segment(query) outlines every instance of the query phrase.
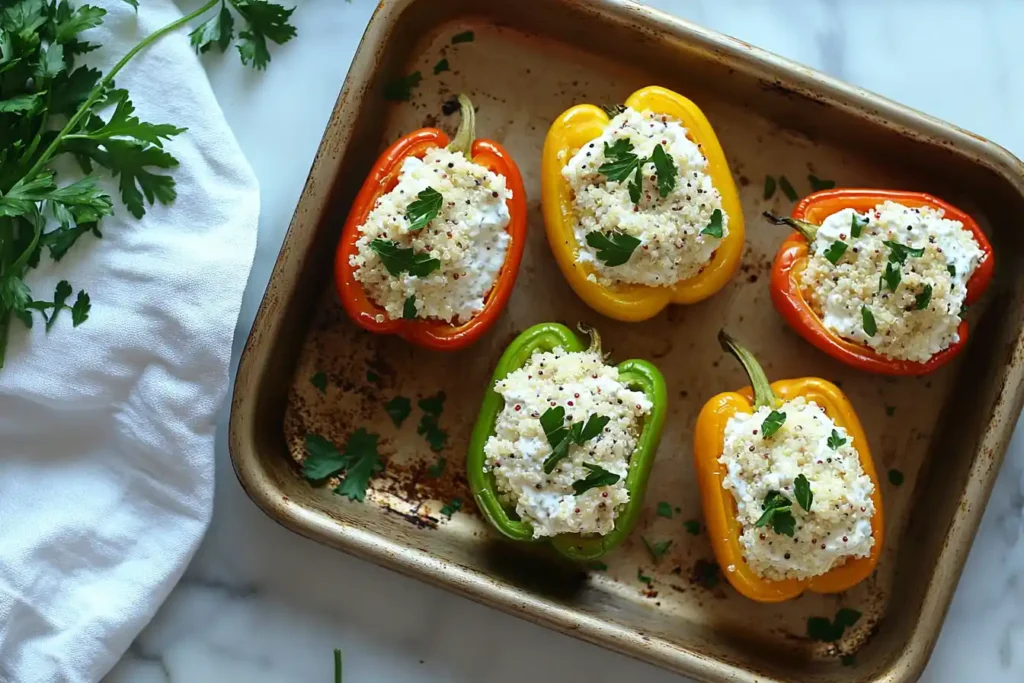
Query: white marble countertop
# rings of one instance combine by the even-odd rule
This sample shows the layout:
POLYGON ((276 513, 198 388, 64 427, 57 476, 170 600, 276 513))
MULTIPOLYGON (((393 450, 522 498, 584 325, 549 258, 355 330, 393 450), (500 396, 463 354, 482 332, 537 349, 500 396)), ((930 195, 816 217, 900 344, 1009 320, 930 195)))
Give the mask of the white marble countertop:
MULTIPOLYGON (((556 658, 581 681, 686 681, 673 674, 558 634, 313 543, 280 528, 253 505, 239 487, 228 459, 225 409, 218 432, 216 509, 208 537, 184 579, 105 683, 223 683, 307 683, 331 680, 331 648, 344 649, 348 681, 480 681, 484 671, 490 681, 554 680, 550 662, 556 658)), ((856 3, 831 0, 651 0, 655 6, 791 58, 953 122, 992 139, 1024 158, 1024 80, 1018 69, 1024 61, 1024 3, 1013 0, 862 0, 856 3)), ((370 0, 302 0, 294 16, 300 37, 276 52, 266 73, 243 71, 236 58, 206 57, 209 75, 228 118, 261 183, 263 201, 257 254, 237 330, 234 362, 250 326, 330 112, 374 3, 370 0)), ((1024 681, 1024 435, 1018 432, 1003 467, 937 647, 923 680, 936 683, 1024 681)))

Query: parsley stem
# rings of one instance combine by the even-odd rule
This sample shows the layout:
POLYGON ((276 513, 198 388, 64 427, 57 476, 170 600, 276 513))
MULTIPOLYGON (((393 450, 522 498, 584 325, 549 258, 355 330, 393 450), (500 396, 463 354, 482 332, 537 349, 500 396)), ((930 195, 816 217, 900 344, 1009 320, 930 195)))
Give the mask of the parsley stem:
POLYGON ((737 358, 747 373, 754 391, 754 408, 764 407, 775 408, 779 402, 763 369, 751 352, 741 345, 722 329, 719 333, 718 338, 722 348, 737 358))
POLYGON ((334 679, 335 683, 343 683, 342 676, 342 651, 339 649, 334 649, 334 679))
POLYGON ((163 27, 143 39, 119 60, 115 65, 96 85, 88 98, 79 108, 23 178, 33 179, 38 172, 53 156, 67 135, 75 128, 104 92, 106 88, 125 65, 141 51, 167 34, 172 32, 215 7, 222 0, 211 0, 198 9, 163 27))
POLYGON ((813 242, 818 232, 818 226, 802 220, 779 216, 771 212, 765 211, 762 215, 767 220, 773 224, 778 225, 787 225, 793 228, 803 235, 809 242, 813 242))
POLYGON ((468 159, 472 160, 472 147, 475 140, 475 108, 466 94, 458 94, 458 100, 460 107, 461 122, 455 136, 448 146, 449 151, 461 153, 468 159))
POLYGON ((601 343, 601 338, 596 329, 581 322, 578 326, 579 331, 589 336, 590 338, 590 344, 587 350, 588 353, 595 353, 600 357, 602 352, 601 343))

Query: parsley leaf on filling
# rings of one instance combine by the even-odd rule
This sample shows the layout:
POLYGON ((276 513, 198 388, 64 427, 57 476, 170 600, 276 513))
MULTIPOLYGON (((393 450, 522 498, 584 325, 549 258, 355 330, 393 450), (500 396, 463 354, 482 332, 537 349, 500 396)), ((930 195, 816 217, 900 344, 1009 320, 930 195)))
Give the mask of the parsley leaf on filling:
POLYGON ((777 410, 772 410, 762 423, 762 431, 764 438, 770 438, 779 430, 786 420, 786 414, 777 410))
POLYGON ((371 250, 377 253, 388 272, 394 276, 407 272, 416 277, 425 277, 441 267, 440 260, 432 258, 427 253, 416 253, 413 248, 401 248, 396 242, 377 238, 370 243, 371 250))
POLYGON ((930 302, 933 290, 932 286, 930 284, 926 284, 922 291, 915 296, 916 310, 922 310, 927 308, 930 302))
POLYGON ((768 525, 777 533, 792 537, 795 533, 795 519, 791 513, 792 503, 788 498, 779 492, 772 490, 766 496, 762 505, 764 512, 754 525, 757 529, 768 525))
POLYGON ((877 332, 877 327, 875 319, 872 312, 865 306, 861 306, 861 311, 863 327, 866 334, 873 337, 877 332))
POLYGON ((586 239, 588 245, 597 250, 597 258, 607 266, 612 267, 622 265, 628 261, 635 250, 641 243, 640 239, 622 232, 614 232, 609 235, 595 231, 587 234, 586 239))
POLYGON ((408 232, 414 232, 421 230, 439 215, 443 202, 442 195, 432 187, 428 187, 417 194, 417 199, 408 205, 405 215, 409 223, 408 232))
MULTIPOLYGON (((813 501, 813 493, 808 480, 805 475, 801 474, 794 480, 794 491, 797 501, 805 511, 809 511, 813 501)), ((832 433, 835 434, 835 429, 832 433)))
POLYGON ((673 159, 666 153, 661 144, 658 144, 654 149, 650 160, 654 164, 656 171, 659 194, 662 198, 666 197, 676 186, 676 178, 678 171, 673 159))
POLYGON ((709 224, 699 233, 702 235, 708 235, 717 238, 722 238, 724 233, 723 217, 723 212, 719 209, 715 209, 712 213, 709 224))
POLYGON ((836 450, 847 442, 845 438, 840 436, 837 430, 833 429, 830 436, 828 437, 827 444, 830 449, 836 450))
POLYGON ((588 473, 585 479, 576 481, 572 485, 575 495, 580 495, 593 488, 613 485, 619 481, 620 475, 608 471, 597 465, 587 463, 583 463, 583 467, 587 469, 588 473))
POLYGON ((837 240, 832 243, 823 253, 825 258, 834 265, 836 265, 849 246, 845 243, 837 240))
POLYGON ((563 407, 559 406, 554 408, 549 408, 540 418, 541 424, 549 443, 553 450, 543 463, 544 473, 551 473, 557 464, 569 454, 569 448, 571 444, 581 445, 601 433, 610 420, 607 416, 590 415, 586 423, 580 422, 573 423, 568 427, 564 427, 565 411, 563 407))

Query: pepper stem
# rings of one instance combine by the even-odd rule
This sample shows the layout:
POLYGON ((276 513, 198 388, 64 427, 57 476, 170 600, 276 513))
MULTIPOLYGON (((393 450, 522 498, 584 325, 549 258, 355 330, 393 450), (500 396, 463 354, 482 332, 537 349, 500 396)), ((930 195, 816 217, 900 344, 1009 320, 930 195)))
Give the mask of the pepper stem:
POLYGON ((457 98, 460 106, 461 121, 455 136, 448 146, 448 150, 462 154, 468 159, 472 160, 472 147, 475 140, 475 109, 469 98, 464 94, 459 94, 457 98))
POLYGON ((590 338, 590 345, 586 352, 590 353, 595 353, 600 356, 602 352, 600 336, 596 329, 583 323, 579 323, 578 328, 580 332, 589 336, 590 338))
POLYGON ((818 232, 818 226, 803 220, 795 219, 787 217, 782 217, 765 210, 763 217, 774 225, 787 225, 793 228, 802 234, 809 242, 813 242, 818 232))
POLYGON ((736 357, 744 368, 750 380, 754 393, 754 408, 766 407, 775 408, 778 404, 778 400, 773 391, 770 383, 763 369, 751 352, 741 345, 723 329, 719 331, 718 339, 723 349, 736 357))
POLYGON ((610 105, 604 105, 600 108, 611 118, 613 118, 618 115, 623 113, 626 109, 625 105, 621 104, 614 104, 610 105))

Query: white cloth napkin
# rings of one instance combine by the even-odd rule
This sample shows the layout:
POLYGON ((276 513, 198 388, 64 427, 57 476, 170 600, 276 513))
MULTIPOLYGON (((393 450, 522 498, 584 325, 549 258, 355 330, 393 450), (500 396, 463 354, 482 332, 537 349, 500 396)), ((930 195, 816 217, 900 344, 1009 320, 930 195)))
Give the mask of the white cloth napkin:
MULTIPOLYGON (((258 185, 219 108, 203 70, 183 30, 151 46, 116 77, 117 86, 129 89, 141 119, 189 128, 167 146, 181 163, 175 171, 178 198, 170 207, 152 206, 142 221, 134 220, 120 202, 102 224, 103 239, 85 236, 59 264, 45 255, 29 282, 37 298, 49 298, 62 278, 92 295, 92 312, 86 323, 73 330, 68 310, 48 335, 40 323, 28 331, 15 322, 5 370, 0 371, 0 681, 7 683, 89 683, 99 680, 121 656, 179 579, 209 524, 213 498, 214 416, 225 399, 232 337, 255 248, 259 201, 258 185)), ((90 0, 109 10, 104 25, 92 31, 89 38, 105 46, 88 60, 105 71, 141 37, 182 16, 171 0, 144 0, 137 14, 121 0, 90 0)), ((107 191, 117 197, 115 184, 107 182, 107 191)))

